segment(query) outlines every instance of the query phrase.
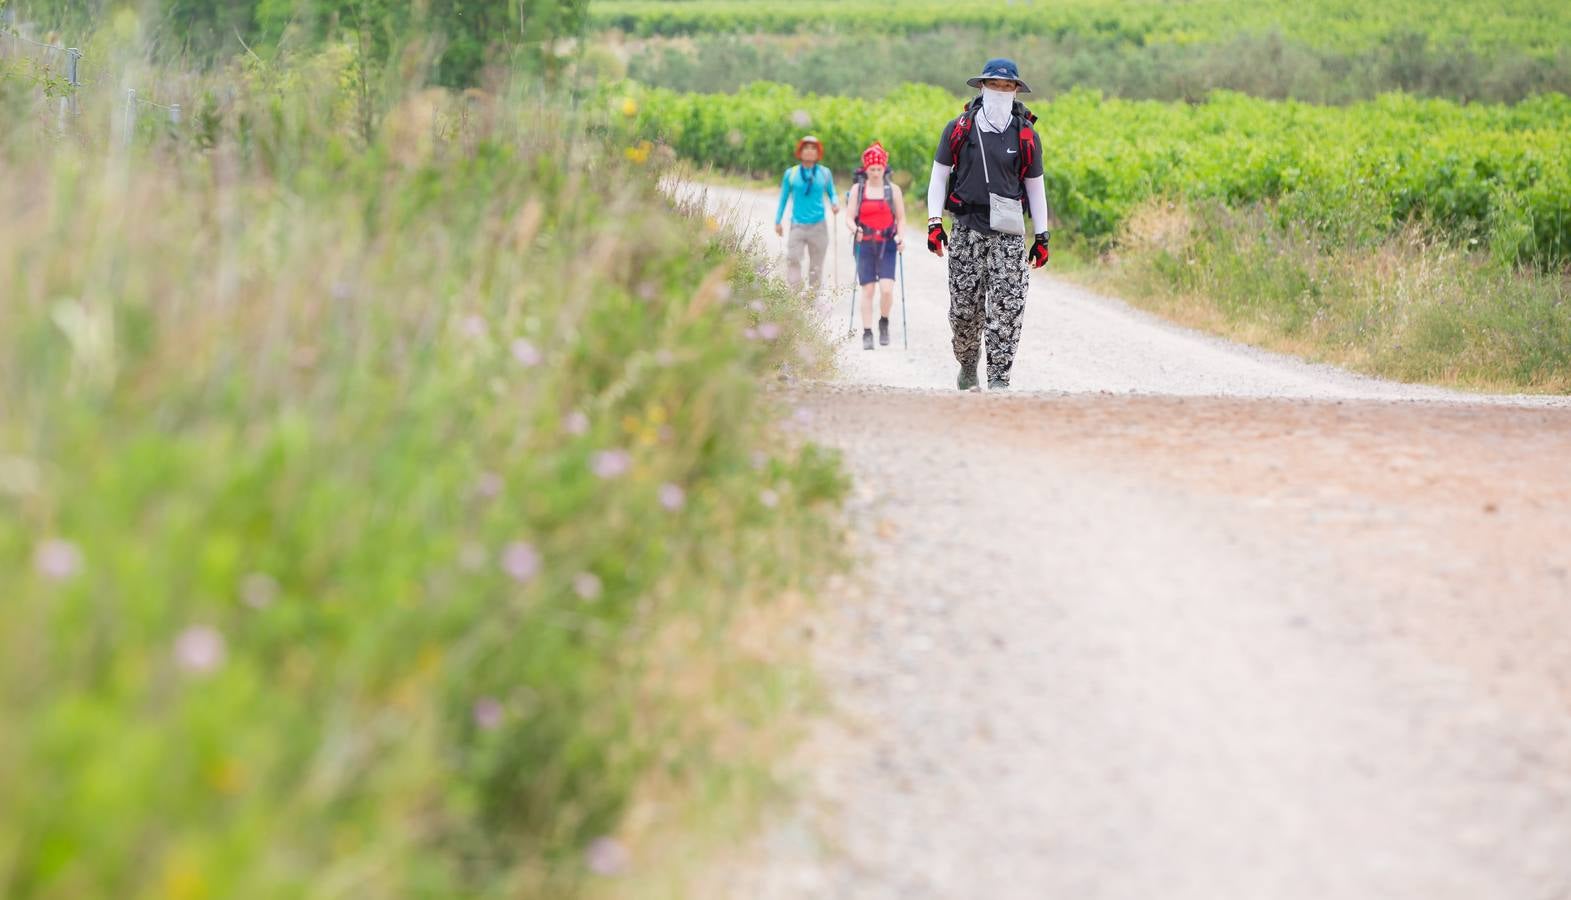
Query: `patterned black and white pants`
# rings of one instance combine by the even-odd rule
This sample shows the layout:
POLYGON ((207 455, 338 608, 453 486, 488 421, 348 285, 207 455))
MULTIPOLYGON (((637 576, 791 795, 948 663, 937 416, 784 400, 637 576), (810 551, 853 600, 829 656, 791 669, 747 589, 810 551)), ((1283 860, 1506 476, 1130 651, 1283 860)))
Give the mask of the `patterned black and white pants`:
POLYGON ((957 223, 949 243, 948 273, 951 304, 949 316, 953 335, 953 351, 961 367, 974 367, 979 359, 984 328, 986 333, 988 381, 1007 384, 1020 338, 1028 279, 1024 236, 979 232, 957 223))

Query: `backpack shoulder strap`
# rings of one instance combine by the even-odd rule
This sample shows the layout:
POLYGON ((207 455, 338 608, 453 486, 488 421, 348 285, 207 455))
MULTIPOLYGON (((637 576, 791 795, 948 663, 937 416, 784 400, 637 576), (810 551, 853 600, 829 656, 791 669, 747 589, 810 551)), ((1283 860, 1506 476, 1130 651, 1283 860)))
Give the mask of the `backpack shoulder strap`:
POLYGON ((965 146, 969 132, 972 126, 972 117, 969 108, 956 118, 950 131, 949 142, 952 160, 958 165, 961 149, 965 146))
POLYGON ((1034 160, 1035 146, 1035 133, 1030 124, 1022 119, 1020 123, 1019 134, 1020 164, 1020 174, 1022 185, 1034 160))

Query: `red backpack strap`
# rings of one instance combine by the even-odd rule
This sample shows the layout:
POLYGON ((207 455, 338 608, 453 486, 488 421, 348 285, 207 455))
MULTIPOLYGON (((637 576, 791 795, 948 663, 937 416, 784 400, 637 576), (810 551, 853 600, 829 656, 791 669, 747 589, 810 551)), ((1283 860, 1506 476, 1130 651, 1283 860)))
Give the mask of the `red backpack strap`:
POLYGON ((1035 150, 1035 133, 1028 123, 1022 122, 1019 132, 1020 158, 1021 165, 1020 174, 1021 183, 1023 188, 1028 171, 1031 167, 1035 150))
POLYGON ((972 119, 969 112, 963 112, 961 116, 956 119, 950 132, 949 143, 951 153, 952 165, 958 165, 960 151, 968 136, 972 123, 972 119))

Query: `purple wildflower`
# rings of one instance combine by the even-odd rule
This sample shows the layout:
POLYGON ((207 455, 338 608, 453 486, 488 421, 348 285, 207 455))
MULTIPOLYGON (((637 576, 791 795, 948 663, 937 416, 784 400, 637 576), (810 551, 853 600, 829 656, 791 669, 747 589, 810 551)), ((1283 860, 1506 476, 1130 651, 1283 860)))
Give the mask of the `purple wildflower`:
POLYGON ((528 340, 520 338, 511 343, 511 352, 515 360, 524 367, 534 367, 541 363, 543 358, 539 350, 528 340))
POLYGON ((82 563, 81 553, 74 543, 60 539, 47 539, 35 549, 34 561, 36 570, 43 576, 52 580, 62 580, 75 576, 80 570, 82 563))
POLYGON ((209 674, 223 664, 226 656, 226 646, 223 636, 211 626, 200 625, 188 627, 177 636, 173 650, 174 661, 182 670, 195 674, 209 674))
POLYGON ((569 413, 563 418, 562 427, 567 433, 580 436, 588 432, 590 425, 589 417, 582 412, 576 410, 569 413))
POLYGON ((521 541, 515 541, 506 546, 501 555, 500 564, 503 571, 515 580, 522 583, 530 580, 538 573, 541 563, 540 555, 531 544, 521 541))
POLYGON ((779 501, 779 496, 777 492, 772 489, 765 489, 759 493, 759 499, 763 506, 772 509, 778 505, 779 501))
POLYGON ((781 335, 782 331, 781 327, 778 323, 772 322, 764 322, 758 326, 758 335, 765 341, 774 341, 781 335))
POLYGON ((586 850, 586 864, 591 872, 600 876, 615 876, 626 871, 630 862, 630 856, 625 846, 615 838, 604 836, 594 840, 586 850))
POLYGON ((674 512, 680 510, 685 506, 686 498, 684 489, 679 485, 672 483, 665 483, 659 489, 659 501, 666 510, 674 512))
POLYGON ((487 332, 487 327, 483 318, 477 315, 472 314, 464 316, 460 323, 461 333, 472 339, 479 339, 485 337, 487 332))
POLYGON ((614 449, 596 452, 591 459, 591 468, 595 475, 606 480, 618 477, 626 473, 631 468, 631 457, 627 452, 619 449, 614 449))
POLYGON ((504 717, 504 710, 502 704, 494 698, 488 697, 483 697, 474 702, 472 709, 472 719, 480 729, 488 731, 493 730, 501 725, 504 717))
POLYGON ((476 480, 474 489, 477 495, 485 499, 493 499, 501 493, 505 485, 504 479, 499 474, 492 472, 483 472, 476 480))

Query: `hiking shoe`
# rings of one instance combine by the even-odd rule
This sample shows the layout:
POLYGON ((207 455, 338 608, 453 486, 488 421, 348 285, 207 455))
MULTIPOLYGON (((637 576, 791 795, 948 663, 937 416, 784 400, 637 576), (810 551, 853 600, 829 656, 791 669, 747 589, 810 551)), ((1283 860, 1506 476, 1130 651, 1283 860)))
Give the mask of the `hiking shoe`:
POLYGON ((970 366, 962 365, 959 374, 957 381, 957 387, 961 390, 978 390, 978 377, 975 364, 970 366))
POLYGON ((889 319, 886 317, 881 317, 879 321, 878 336, 880 345, 886 346, 890 343, 889 328, 889 319))
POLYGON ((994 391, 1009 390, 1009 384, 1006 380, 998 379, 990 379, 988 385, 989 391, 994 391))
POLYGON ((870 350, 874 349, 874 339, 872 329, 864 329, 863 338, 863 346, 864 350, 870 350))

